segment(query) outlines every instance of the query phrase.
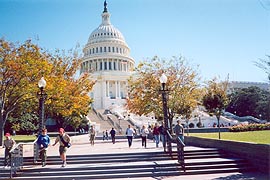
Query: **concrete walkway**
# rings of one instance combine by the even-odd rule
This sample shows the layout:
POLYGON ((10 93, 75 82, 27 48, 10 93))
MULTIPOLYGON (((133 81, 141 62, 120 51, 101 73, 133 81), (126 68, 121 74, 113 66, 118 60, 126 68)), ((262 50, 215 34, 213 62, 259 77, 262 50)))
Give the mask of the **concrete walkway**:
MULTIPOLYGON (((161 147, 156 148, 155 143, 151 140, 147 140, 147 148, 143 148, 141 145, 141 139, 134 139, 132 146, 129 149, 128 145, 127 140, 123 138, 120 139, 116 138, 116 143, 114 144, 109 140, 96 140, 94 146, 91 146, 89 142, 89 136, 87 135, 72 136, 72 146, 68 149, 67 154, 67 163, 68 161, 68 156, 71 155, 95 154, 120 153, 144 152, 163 151, 163 148, 161 147)), ((199 175, 182 175, 178 177, 163 177, 159 179, 168 180, 206 180, 241 180, 267 180, 268 178, 263 175, 259 174, 251 173, 244 174, 238 173, 224 173, 226 174, 221 174, 199 175)), ((50 146, 48 150, 48 156, 55 156, 59 155, 58 150, 58 145, 54 146, 50 146)), ((24 156, 32 156, 33 153, 30 145, 28 150, 28 148, 24 148, 24 156)), ((158 178, 133 178, 139 180, 153 180, 158 178)), ((188 146, 184 149, 198 149, 200 148, 188 146)), ((3 156, 3 148, 0 149, 0 155, 3 156)), ((53 138, 51 143, 51 144, 55 143, 53 138)), ((131 177, 126 179, 132 179, 131 177)), ((96 139, 101 139, 100 137, 96 139)))

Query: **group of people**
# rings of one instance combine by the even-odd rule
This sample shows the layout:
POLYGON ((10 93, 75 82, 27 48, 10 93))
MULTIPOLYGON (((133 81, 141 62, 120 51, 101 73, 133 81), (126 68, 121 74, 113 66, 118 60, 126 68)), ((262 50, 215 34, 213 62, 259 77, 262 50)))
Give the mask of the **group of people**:
MULTIPOLYGON (((161 140, 163 148, 167 147, 166 146, 167 136, 167 130, 164 124, 164 122, 162 122, 160 126, 158 123, 155 123, 155 124, 153 128, 148 128, 151 130, 147 130, 149 134, 149 131, 151 131, 153 136, 153 140, 155 143, 157 148, 158 147, 161 140)), ((184 128, 181 124, 179 120, 178 120, 176 125, 174 126, 173 131, 175 133, 176 137, 179 137, 184 143, 184 128)), ((146 128, 147 127, 143 126, 141 131, 142 145, 146 147, 146 141, 145 134, 146 128)))
MULTIPOLYGON (((146 148, 147 144, 147 140, 148 134, 152 133, 154 142, 156 143, 156 147, 159 147, 160 139, 161 141, 164 149, 166 147, 166 143, 167 139, 166 140, 167 134, 167 130, 164 125, 164 123, 163 121, 159 127, 159 124, 157 123, 154 124, 156 125, 152 128, 154 129, 149 129, 144 125, 143 125, 141 130, 140 131, 140 135, 142 142, 142 146, 146 148)), ((178 120, 173 130, 177 138, 179 137, 182 141, 183 143, 184 141, 184 128, 181 124, 179 120, 178 120)), ((126 130, 126 134, 128 142, 128 146, 131 147, 133 138, 136 134, 136 132, 129 124, 128 127, 126 130)))
MULTIPOLYGON (((142 128, 139 133, 142 141, 142 147, 147 148, 147 138, 151 131, 153 135, 153 139, 156 144, 156 147, 160 147, 159 146, 160 139, 164 148, 166 147, 166 137, 167 130, 162 122, 160 126, 156 122, 153 129, 148 128, 143 124, 142 128)), ((71 141, 70 137, 63 128, 59 128, 59 134, 56 138, 54 144, 51 145, 54 146, 59 142, 59 151, 60 157, 62 161, 62 167, 65 167, 67 163, 66 160, 66 154, 67 150, 71 145, 71 141)), ((42 163, 42 167, 46 166, 47 152, 48 148, 50 145, 50 138, 47 133, 47 129, 42 129, 41 135, 39 134, 36 142, 39 148, 39 156, 42 163)), ((5 154, 5 159, 4 163, 5 167, 10 166, 10 162, 11 156, 10 152, 16 143, 14 139, 11 136, 9 132, 5 134, 6 139, 4 140, 5 154)), ((128 142, 128 146, 131 147, 133 139, 137 134, 136 129, 132 128, 129 124, 126 130, 126 135, 128 142)), ((174 128, 174 131, 177 137, 179 137, 184 143, 184 129, 179 120, 177 123, 174 128)), ((91 126, 89 131, 90 143, 92 146, 95 144, 95 140, 96 132, 93 125, 91 126)), ((116 129, 112 128, 109 133, 111 135, 111 139, 113 144, 115 143, 116 129)), ((107 135, 107 141, 108 139, 108 130, 103 134, 103 140, 105 140, 107 135)))
MULTIPOLYGON (((63 128, 60 128, 58 132, 59 132, 59 134, 56 138, 54 144, 51 145, 54 146, 58 143, 59 143, 59 151, 60 157, 62 161, 62 167, 65 167, 67 163, 66 162, 66 155, 67 147, 68 149, 71 145, 71 141, 70 137, 65 131, 63 128)), ((39 156, 41 160, 42 164, 42 167, 46 166, 47 152, 48 148, 50 144, 50 138, 48 134, 47 133, 47 129, 43 128, 45 129, 42 129, 42 133, 40 134, 39 135, 37 139, 37 144, 39 148, 39 156)))
MULTIPOLYGON (((103 141, 106 140, 108 141, 109 139, 109 134, 111 135, 111 139, 113 144, 115 144, 115 141, 116 131, 113 127, 110 131, 109 133, 108 130, 104 131, 103 132, 103 141)), ((95 143, 96 131, 94 127, 95 126, 90 126, 89 135, 89 140, 91 145, 93 146, 95 143)))
MULTIPOLYGON (((162 143, 162 145, 165 149, 166 145, 166 138, 167 130, 164 125, 163 121, 159 127, 159 123, 155 123, 155 125, 152 129, 148 128, 144 125, 143 124, 142 128, 139 133, 142 141, 142 147, 147 147, 147 140, 148 134, 152 133, 153 135, 153 139, 156 144, 156 147, 159 147, 160 140, 162 143)), ((128 148, 132 146, 133 137, 137 135, 136 129, 132 128, 130 124, 128 126, 125 133, 127 138, 128 144, 128 148)), ((174 128, 174 131, 177 137, 179 137, 184 143, 184 129, 182 125, 181 126, 180 121, 177 121, 177 123, 174 128)), ((103 132, 103 141, 109 139, 109 134, 111 135, 112 142, 114 145, 116 132, 114 128, 112 128, 110 132, 108 134, 108 130, 104 131, 103 132)), ((92 125, 89 132, 90 142, 91 145, 94 145, 94 141, 96 133, 94 128, 92 125)))
MULTIPOLYGON (((60 128, 59 130, 59 134, 56 138, 54 144, 51 145, 54 146, 58 143, 60 144, 59 147, 59 151, 60 157, 62 161, 62 167, 65 167, 66 165, 66 154, 67 148, 71 146, 70 142, 71 142, 70 136, 67 134, 63 128, 60 128)), ((38 147, 39 153, 39 158, 41 159, 42 167, 46 166, 47 152, 48 148, 50 145, 50 138, 48 134, 47 133, 47 129, 44 128, 40 134, 39 134, 36 142, 38 147)), ((11 156, 11 149, 15 146, 16 142, 15 141, 10 135, 10 133, 6 133, 5 136, 6 139, 4 140, 5 154, 4 166, 5 168, 10 166, 11 156)))

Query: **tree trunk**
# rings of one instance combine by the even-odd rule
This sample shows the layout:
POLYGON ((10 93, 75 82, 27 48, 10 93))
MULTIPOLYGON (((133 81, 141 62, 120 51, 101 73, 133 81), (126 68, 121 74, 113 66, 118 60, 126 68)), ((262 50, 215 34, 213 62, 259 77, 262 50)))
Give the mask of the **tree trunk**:
MULTIPOLYGON (((8 114, 4 114, 3 112, 1 113, 0 114, 0 146, 3 146, 4 134, 4 128, 7 117, 8 114)), ((2 110, 0 109, 0 111, 4 111, 2 110)))
POLYGON ((3 146, 3 142, 4 132, 4 126, 3 119, 1 116, 0 123, 0 147, 3 146))

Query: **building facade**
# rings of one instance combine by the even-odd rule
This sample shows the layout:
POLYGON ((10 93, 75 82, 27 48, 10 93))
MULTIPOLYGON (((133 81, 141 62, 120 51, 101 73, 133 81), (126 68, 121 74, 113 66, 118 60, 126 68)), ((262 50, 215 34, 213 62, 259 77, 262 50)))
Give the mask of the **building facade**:
POLYGON ((126 103, 127 91, 127 82, 128 78, 132 75, 134 67, 134 61, 132 57, 130 57, 130 49, 125 41, 124 37, 120 31, 111 24, 110 19, 110 14, 107 8, 107 3, 105 0, 104 5, 104 10, 102 14, 102 22, 90 35, 88 41, 83 50, 84 57, 81 66, 80 74, 87 72, 91 73, 93 78, 96 82, 90 95, 94 101, 92 106, 96 109, 109 109, 113 105, 117 105, 122 106, 126 103))

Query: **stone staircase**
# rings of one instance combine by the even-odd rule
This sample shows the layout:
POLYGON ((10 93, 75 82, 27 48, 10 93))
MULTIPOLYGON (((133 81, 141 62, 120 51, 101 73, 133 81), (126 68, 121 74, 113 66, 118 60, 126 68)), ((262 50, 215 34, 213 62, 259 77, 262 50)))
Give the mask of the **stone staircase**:
MULTIPOLYGON (((47 167, 42 167, 39 165, 32 165, 33 159, 29 157, 24 158, 24 167, 13 179, 66 179, 101 179, 146 178, 154 178, 158 179, 166 177, 180 177, 183 175, 188 176, 204 174, 229 173, 238 172, 246 172, 252 170, 246 161, 241 159, 230 158, 227 154, 219 150, 212 148, 205 148, 191 147, 187 146, 185 149, 185 160, 186 172, 183 171, 177 162, 176 152, 174 150, 172 158, 163 152, 162 151, 158 151, 154 148, 149 152, 116 153, 101 153, 82 155, 68 155, 68 165, 64 168, 60 167, 61 164, 59 156, 48 156, 47 167)), ((9 175, 9 171, 1 169, 0 172, 0 179, 8 179, 9 175)))

